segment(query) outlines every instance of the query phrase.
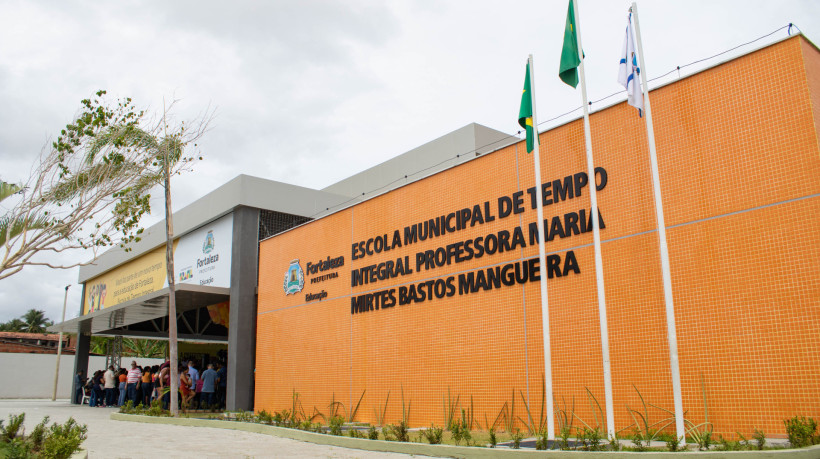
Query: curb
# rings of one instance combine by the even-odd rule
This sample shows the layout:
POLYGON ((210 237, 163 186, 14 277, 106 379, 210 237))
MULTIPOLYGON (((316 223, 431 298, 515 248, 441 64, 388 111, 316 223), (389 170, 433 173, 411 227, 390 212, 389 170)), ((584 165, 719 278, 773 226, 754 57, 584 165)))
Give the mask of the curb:
POLYGON ((542 456, 547 454, 556 457, 582 457, 586 459, 612 459, 638 456, 647 459, 665 458, 684 455, 693 458, 727 456, 746 459, 785 459, 787 454, 789 459, 820 459, 820 445, 802 449, 767 450, 761 451, 694 451, 685 453, 679 452, 616 452, 612 451, 596 452, 551 450, 547 451, 523 450, 516 450, 501 448, 466 447, 460 446, 394 442, 379 440, 372 440, 322 434, 262 424, 217 420, 186 418, 159 417, 111 413, 110 419, 120 421, 200 427, 218 428, 256 433, 324 445, 380 452, 391 452, 417 455, 460 458, 513 458, 542 456))

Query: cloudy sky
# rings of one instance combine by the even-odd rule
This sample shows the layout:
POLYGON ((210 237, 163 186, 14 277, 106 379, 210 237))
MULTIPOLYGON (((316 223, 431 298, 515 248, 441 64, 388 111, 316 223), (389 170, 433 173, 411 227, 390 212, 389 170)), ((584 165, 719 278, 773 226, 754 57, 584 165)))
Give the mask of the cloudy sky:
MULTIPOLYGON (((580 94, 558 81, 557 70, 568 1, 401 1, 207 1, 0 1, 0 179, 13 182, 24 181, 43 145, 76 113, 80 100, 103 88, 116 97, 132 96, 138 105, 156 111, 164 100, 177 99, 176 117, 190 119, 210 107, 217 109, 212 128, 200 144, 205 158, 193 172, 175 180, 174 207, 180 208, 239 174, 247 174, 319 189, 472 122, 514 134, 518 129, 516 121, 527 54, 534 54, 539 118, 545 120, 580 107, 580 94)), ((756 39, 792 22, 810 39, 820 44, 820 1, 770 0, 703 1, 647 0, 638 4, 649 78, 756 39)), ((629 1, 580 0, 581 30, 586 57, 589 99, 596 100, 618 91, 617 67, 629 1)), ((59 320, 65 285, 71 284, 67 319, 78 315, 81 287, 76 284, 78 270, 29 269, 0 282, 0 322, 20 315, 29 308, 45 309, 50 318, 59 320)), ((711 61, 684 68, 680 76, 786 36, 786 29, 711 61)), ((674 72, 655 83, 669 82, 680 77, 674 72)), ((75 252, 67 258, 85 260, 89 255, 75 252)), ((624 99, 621 94, 597 106, 624 99)), ((155 202, 155 214, 161 213, 161 203, 155 202)), ((565 122, 579 112, 551 123, 565 122)), ((157 214, 144 222, 157 222, 157 214)))

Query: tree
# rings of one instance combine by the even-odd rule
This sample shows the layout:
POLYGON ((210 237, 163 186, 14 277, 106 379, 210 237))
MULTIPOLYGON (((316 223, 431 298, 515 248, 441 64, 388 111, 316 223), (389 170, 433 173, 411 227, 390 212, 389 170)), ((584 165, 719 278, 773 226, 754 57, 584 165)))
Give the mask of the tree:
MULTIPOLYGON (((170 181, 172 175, 179 173, 174 166, 192 159, 184 157, 184 149, 192 143, 196 148, 195 142, 205 132, 210 118, 205 116, 195 125, 196 129, 188 130, 184 122, 169 129, 168 110, 164 109, 163 117, 159 126, 152 130, 148 131, 135 124, 127 124, 109 129, 106 133, 97 138, 90 149, 92 155, 107 148, 115 147, 124 148, 128 151, 136 151, 151 159, 151 167, 159 167, 158 172, 150 177, 155 181, 162 180, 165 194, 166 252, 167 279, 169 288, 169 307, 168 311, 169 325, 170 390, 173 395, 177 392, 179 383, 178 364, 177 319, 175 297, 175 285, 173 249, 173 228, 170 181)), ((178 415, 178 398, 172 395, 170 403, 170 410, 173 417, 178 415)))
POLYGON ((162 358, 167 355, 168 347, 168 342, 164 341, 148 339, 143 339, 123 338, 123 355, 145 358, 162 358))
POLYGON ((24 324, 23 331, 29 333, 46 333, 46 327, 50 326, 54 323, 45 317, 45 312, 41 310, 29 309, 21 318, 24 324))
MULTIPOLYGON (((164 160, 168 157, 172 174, 185 170, 193 158, 179 155, 160 156, 164 153, 143 143, 166 131, 167 111, 162 114, 162 122, 153 122, 147 119, 144 111, 138 111, 130 98, 109 102, 105 98, 106 91, 98 91, 95 97, 83 100, 79 114, 41 154, 28 181, 20 185, 0 181, 0 202, 13 201, 11 208, 0 216, 0 280, 21 271, 26 266, 39 265, 54 268, 69 268, 92 262, 101 248, 117 245, 129 250, 127 243, 138 241, 143 229, 138 224, 141 217, 150 211, 150 190, 164 179, 164 160), (62 264, 43 261, 38 255, 63 252, 72 249, 91 249, 93 256, 62 264)), ((183 144, 199 138, 206 130, 209 117, 204 116, 195 123, 192 131, 186 130, 184 124, 170 136, 183 144)))
POLYGON ((13 319, 5 323, 0 323, 0 331, 13 332, 38 333, 46 333, 46 327, 50 326, 54 323, 45 317, 45 311, 35 309, 31 309, 19 318, 13 319))
POLYGON ((23 332, 25 324, 23 321, 18 318, 16 318, 4 323, 0 324, 0 331, 9 332, 23 332))

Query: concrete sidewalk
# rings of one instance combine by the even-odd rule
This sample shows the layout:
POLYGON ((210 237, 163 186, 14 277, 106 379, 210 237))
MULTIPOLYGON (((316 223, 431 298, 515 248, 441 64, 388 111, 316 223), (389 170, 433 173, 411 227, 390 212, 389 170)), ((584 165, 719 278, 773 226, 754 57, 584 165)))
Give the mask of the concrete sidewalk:
POLYGON ((211 458, 327 457, 338 458, 406 458, 414 456, 394 453, 373 452, 307 443, 293 440, 252 433, 221 429, 135 423, 110 420, 109 416, 116 408, 94 408, 72 405, 66 400, 6 400, 0 400, 0 418, 7 422, 9 414, 26 413, 26 428, 31 429, 47 415, 54 421, 63 422, 72 417, 80 423, 88 425, 88 438, 83 445, 91 458, 211 458))

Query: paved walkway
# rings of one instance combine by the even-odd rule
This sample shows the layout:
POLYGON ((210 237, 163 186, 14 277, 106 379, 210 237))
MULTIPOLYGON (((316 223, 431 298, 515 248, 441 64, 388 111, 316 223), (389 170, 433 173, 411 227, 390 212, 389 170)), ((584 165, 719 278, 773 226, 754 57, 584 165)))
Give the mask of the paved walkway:
POLYGON ((52 421, 63 422, 72 416, 79 422, 88 426, 88 438, 83 445, 88 450, 90 459, 99 458, 259 458, 319 457, 340 458, 408 458, 413 456, 393 453, 373 452, 314 444, 259 434, 221 429, 135 423, 109 420, 109 415, 114 409, 72 405, 66 400, 0 400, 0 419, 8 420, 9 414, 26 413, 26 428, 30 429, 48 415, 52 421))

